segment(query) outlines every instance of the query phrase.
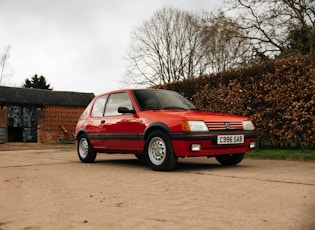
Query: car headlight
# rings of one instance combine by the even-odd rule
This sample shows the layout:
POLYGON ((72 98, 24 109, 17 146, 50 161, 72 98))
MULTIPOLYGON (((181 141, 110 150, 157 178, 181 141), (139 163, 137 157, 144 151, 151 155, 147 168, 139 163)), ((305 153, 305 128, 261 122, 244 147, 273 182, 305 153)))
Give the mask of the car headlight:
POLYGON ((250 120, 245 120, 247 121, 243 121, 243 129, 246 130, 255 130, 255 126, 254 125, 250 120))
POLYGON ((186 120, 187 121, 182 121, 182 127, 184 132, 201 132, 208 131, 208 128, 204 121, 186 120))

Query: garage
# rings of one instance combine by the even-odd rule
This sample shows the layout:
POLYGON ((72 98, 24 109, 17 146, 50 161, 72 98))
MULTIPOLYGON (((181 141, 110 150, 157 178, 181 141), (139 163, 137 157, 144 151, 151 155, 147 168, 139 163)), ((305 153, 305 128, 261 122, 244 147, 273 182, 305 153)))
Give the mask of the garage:
POLYGON ((85 108, 94 97, 94 93, 88 93, 61 91, 57 91, 38 89, 7 87, 0 86, 0 116, 1 142, 59 142, 72 141, 76 123, 85 108))

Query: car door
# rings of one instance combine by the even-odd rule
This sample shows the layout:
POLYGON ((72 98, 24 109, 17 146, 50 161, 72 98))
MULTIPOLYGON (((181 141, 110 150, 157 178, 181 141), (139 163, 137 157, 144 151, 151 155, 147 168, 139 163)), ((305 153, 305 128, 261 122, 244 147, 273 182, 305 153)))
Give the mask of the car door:
POLYGON ((103 95, 96 98, 96 99, 91 110, 91 112, 88 124, 87 123, 86 128, 87 130, 89 135, 90 141, 94 148, 99 149, 97 148, 102 148, 102 138, 101 134, 103 125, 102 122, 104 119, 105 106, 108 98, 108 95, 103 95))
POLYGON ((101 133, 103 138, 102 143, 106 151, 114 152, 135 151, 142 151, 139 139, 139 133, 143 133, 145 128, 144 124, 139 123, 139 119, 137 114, 131 113, 119 113, 118 110, 119 107, 124 107, 134 111, 134 107, 130 99, 128 92, 121 92, 109 95, 106 105, 104 114, 101 126, 101 133))

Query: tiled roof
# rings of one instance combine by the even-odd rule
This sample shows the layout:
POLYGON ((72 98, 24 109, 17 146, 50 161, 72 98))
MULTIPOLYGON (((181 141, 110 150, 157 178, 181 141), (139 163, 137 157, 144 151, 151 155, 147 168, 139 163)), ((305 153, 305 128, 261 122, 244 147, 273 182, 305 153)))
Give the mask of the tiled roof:
POLYGON ((24 104, 41 106, 65 106, 82 107, 86 107, 90 101, 94 98, 94 94, 92 93, 69 92, 65 91, 57 91, 38 89, 22 88, 12 87, 8 87, 0 86, 0 105, 11 104, 24 104))

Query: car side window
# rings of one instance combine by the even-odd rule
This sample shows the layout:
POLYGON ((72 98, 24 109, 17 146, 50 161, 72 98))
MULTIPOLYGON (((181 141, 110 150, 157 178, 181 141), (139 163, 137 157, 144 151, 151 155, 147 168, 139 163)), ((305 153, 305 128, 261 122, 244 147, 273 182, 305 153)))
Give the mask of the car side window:
POLYGON ((105 96, 102 96, 96 99, 95 103, 94 103, 91 115, 93 117, 100 117, 104 116, 105 105, 108 97, 108 95, 103 95, 105 96))
POLYGON ((110 95, 105 109, 105 116, 111 116, 120 115, 122 114, 118 112, 118 108, 121 107, 125 107, 131 110, 133 107, 131 101, 127 92, 122 92, 124 93, 120 93, 112 94, 110 95))

